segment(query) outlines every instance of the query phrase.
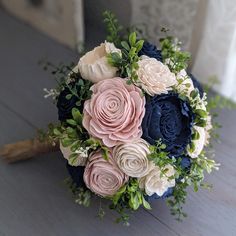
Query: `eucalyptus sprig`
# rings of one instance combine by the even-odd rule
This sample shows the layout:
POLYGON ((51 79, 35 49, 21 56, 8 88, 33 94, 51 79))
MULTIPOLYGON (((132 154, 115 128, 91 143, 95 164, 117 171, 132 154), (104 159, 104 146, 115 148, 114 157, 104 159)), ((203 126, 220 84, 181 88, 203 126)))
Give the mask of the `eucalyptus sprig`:
POLYGON ((129 37, 128 41, 121 41, 122 50, 121 48, 122 55, 116 52, 114 53, 110 53, 108 56, 108 61, 111 65, 116 67, 119 68, 119 74, 123 77, 127 77, 129 78, 128 82, 131 83, 135 83, 138 79, 137 73, 136 72, 138 68, 138 64, 139 58, 138 54, 140 50, 141 50, 143 46, 144 40, 137 40, 136 32, 132 32, 129 36, 129 37))

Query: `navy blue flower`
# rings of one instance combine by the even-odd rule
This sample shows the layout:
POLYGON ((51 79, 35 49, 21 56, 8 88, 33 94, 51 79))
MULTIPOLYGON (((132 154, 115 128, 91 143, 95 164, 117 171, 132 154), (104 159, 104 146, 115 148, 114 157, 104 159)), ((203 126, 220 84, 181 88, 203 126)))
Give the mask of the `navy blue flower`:
POLYGON ((200 82, 190 73, 189 75, 188 73, 189 76, 192 80, 194 87, 194 88, 198 89, 201 99, 203 96, 204 91, 202 86, 200 82))
POLYGON ((69 173, 73 181, 77 186, 78 187, 85 187, 85 184, 83 178, 84 171, 85 167, 84 166, 80 166, 76 167, 72 166, 67 163, 67 165, 66 166, 69 173))
POLYGON ((191 140, 191 130, 193 122, 193 114, 189 105, 186 101, 184 101, 178 97, 178 94, 172 93, 168 94, 159 95, 152 97, 147 97, 146 107, 145 105, 146 110, 144 118, 142 122, 143 136, 141 137, 154 146, 157 140, 161 139, 164 144, 166 144, 166 150, 172 156, 178 157, 184 152, 187 146, 191 140))
POLYGON ((158 50, 155 45, 152 44, 146 41, 145 41, 142 48, 138 54, 140 56, 144 55, 149 57, 157 59, 158 61, 162 61, 162 59, 161 50, 158 50))
POLYGON ((188 171, 189 171, 191 166, 191 162, 190 157, 186 156, 179 157, 181 158, 180 164, 183 170, 188 171))
POLYGON ((72 118, 72 110, 74 107, 78 107, 76 105, 76 103, 78 100, 78 98, 77 97, 73 95, 70 99, 67 99, 66 95, 72 94, 67 86, 62 92, 61 90, 60 96, 59 94, 57 102, 58 114, 58 119, 62 122, 66 121, 68 119, 72 118))

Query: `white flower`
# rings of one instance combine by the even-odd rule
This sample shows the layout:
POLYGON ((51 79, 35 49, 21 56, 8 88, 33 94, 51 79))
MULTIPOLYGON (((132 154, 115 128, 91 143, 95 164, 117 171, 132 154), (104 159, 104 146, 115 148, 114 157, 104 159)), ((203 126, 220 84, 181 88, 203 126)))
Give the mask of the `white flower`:
POLYGON ((131 143, 127 143, 121 144, 117 146, 113 149, 113 156, 119 167, 126 175, 133 177, 137 177, 139 178, 145 176, 150 170, 151 166, 147 156, 150 152, 149 149, 149 145, 146 141, 142 139, 139 139, 131 143))
POLYGON ((63 147, 63 146, 60 141, 60 149, 64 157, 64 158, 68 160, 68 164, 72 166, 85 166, 88 156, 88 150, 80 148, 80 149, 75 151, 74 153, 78 154, 78 155, 72 158, 70 158, 71 154, 73 154, 73 153, 70 148, 70 146, 68 147, 63 147))
POLYGON ((50 89, 44 88, 43 90, 45 93, 44 98, 52 97, 53 100, 55 100, 60 93, 59 92, 57 89, 50 89))
POLYGON ((190 97, 190 93, 195 89, 191 78, 187 75, 187 73, 183 68, 177 75, 177 79, 179 83, 176 87, 176 88, 178 92, 178 93, 182 94, 182 93, 186 95, 188 97, 190 97))
POLYGON ((154 167, 146 176, 139 179, 139 186, 140 188, 145 190, 146 194, 149 196, 151 196, 156 193, 158 196, 162 196, 168 189, 168 188, 176 186, 175 185, 175 179, 170 177, 174 176, 175 172, 174 168, 170 165, 166 165, 165 170, 168 170, 164 173, 162 173, 160 168, 157 166, 154 167))
POLYGON ((140 61, 138 63, 139 67, 137 71, 138 80, 136 83, 136 85, 141 87, 144 91, 148 93, 149 95, 154 96, 155 94, 168 93, 169 90, 172 90, 171 86, 174 86, 177 82, 176 78, 174 74, 175 73, 170 72, 169 68, 161 62, 156 60, 155 58, 150 58, 146 56, 142 56, 140 61))
POLYGON ((200 137, 196 140, 192 140, 193 150, 189 147, 191 146, 189 144, 187 148, 188 154, 191 158, 197 158, 202 151, 204 147, 206 138, 206 133, 205 128, 197 126, 194 126, 193 129, 198 132, 199 136, 200 137))
POLYGON ((116 76, 117 68, 110 65, 107 60, 107 56, 109 53, 116 52, 120 54, 121 53, 120 49, 116 48, 113 43, 106 42, 99 45, 101 46, 96 47, 91 51, 87 52, 84 56, 80 58, 78 65, 79 69, 81 75, 84 79, 92 81, 94 83, 96 83, 102 80, 112 78, 116 76))

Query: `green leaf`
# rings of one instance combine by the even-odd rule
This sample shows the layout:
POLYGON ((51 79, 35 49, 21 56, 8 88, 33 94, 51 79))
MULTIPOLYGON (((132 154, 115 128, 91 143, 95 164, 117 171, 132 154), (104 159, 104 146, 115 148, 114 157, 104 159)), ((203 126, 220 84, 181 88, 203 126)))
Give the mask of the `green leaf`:
POLYGON ((70 100, 72 98, 72 94, 67 94, 66 97, 67 100, 70 100))
POLYGON ((130 48, 129 44, 125 41, 121 41, 121 44, 124 49, 128 51, 130 50, 130 48))
POLYGON ((53 132, 56 136, 61 136, 62 134, 59 129, 55 128, 54 127, 53 132))
POLYGON ((104 159, 108 161, 109 159, 109 149, 107 147, 103 146, 102 147, 102 155, 104 159))
POLYGON ((64 139, 61 139, 62 146, 64 147, 68 147, 73 144, 74 141, 72 139, 66 138, 62 138, 64 139))
POLYGON ((200 136, 199 132, 196 130, 195 129, 192 135, 192 140, 199 140, 200 136))
POLYGON ((149 203, 145 200, 144 196, 142 196, 142 203, 145 209, 150 210, 152 209, 149 203))
POLYGON ((195 99, 198 95, 199 94, 197 90, 193 90, 193 92, 192 90, 190 94, 191 98, 195 99))
POLYGON ((76 126, 77 126, 77 124, 75 120, 71 119, 67 119, 66 121, 69 125, 76 126))
POLYGON ((196 112, 194 113, 200 116, 200 117, 207 118, 208 114, 205 110, 200 109, 196 109, 194 112, 196 112))
POLYGON ((72 111, 72 116, 74 120, 75 120, 77 124, 82 124, 82 122, 83 118, 81 113, 80 112, 77 108, 73 108, 72 111))
POLYGON ((68 161, 68 163, 72 166, 74 166, 76 163, 78 156, 78 154, 74 153, 73 153, 69 156, 68 161))
POLYGON ((136 43, 135 48, 136 46, 136 50, 137 54, 142 48, 144 43, 144 40, 140 40, 136 43))
POLYGON ((203 128, 206 127, 207 123, 207 121, 203 119, 199 119, 201 120, 197 120, 195 124, 196 126, 203 127, 203 128))
POLYGON ((135 46, 136 40, 136 32, 132 32, 129 36, 129 42, 131 46, 135 46))

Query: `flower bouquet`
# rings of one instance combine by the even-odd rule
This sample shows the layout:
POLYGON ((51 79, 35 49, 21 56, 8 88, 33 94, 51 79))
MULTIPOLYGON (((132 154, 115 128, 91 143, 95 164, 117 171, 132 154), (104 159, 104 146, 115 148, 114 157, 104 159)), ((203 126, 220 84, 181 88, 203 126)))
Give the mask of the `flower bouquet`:
POLYGON ((108 12, 104 13, 108 34, 106 41, 85 54, 80 59, 77 65, 63 66, 58 67, 47 62, 46 67, 53 67, 52 74, 59 75, 58 87, 50 90, 45 89, 46 97, 52 96, 58 109, 59 124, 50 124, 47 132, 41 132, 36 145, 34 140, 27 147, 37 147, 31 155, 41 150, 59 146, 64 157, 67 161, 66 165, 70 176, 67 182, 74 195, 76 203, 88 206, 93 196, 107 199, 110 204, 110 208, 116 210, 120 215, 118 221, 128 222, 128 213, 138 210, 142 206, 147 209, 151 210, 151 201, 157 199, 165 199, 173 214, 180 218, 186 214, 182 212, 182 205, 185 201, 187 193, 186 188, 192 185, 197 192, 199 186, 208 186, 202 183, 204 176, 204 171, 210 172, 218 167, 214 160, 208 159, 204 147, 208 145, 213 128, 207 96, 200 84, 187 70, 190 54, 181 50, 179 41, 170 36, 160 39, 160 50, 143 38, 138 30, 129 29, 127 35, 122 29, 114 15, 108 12))

